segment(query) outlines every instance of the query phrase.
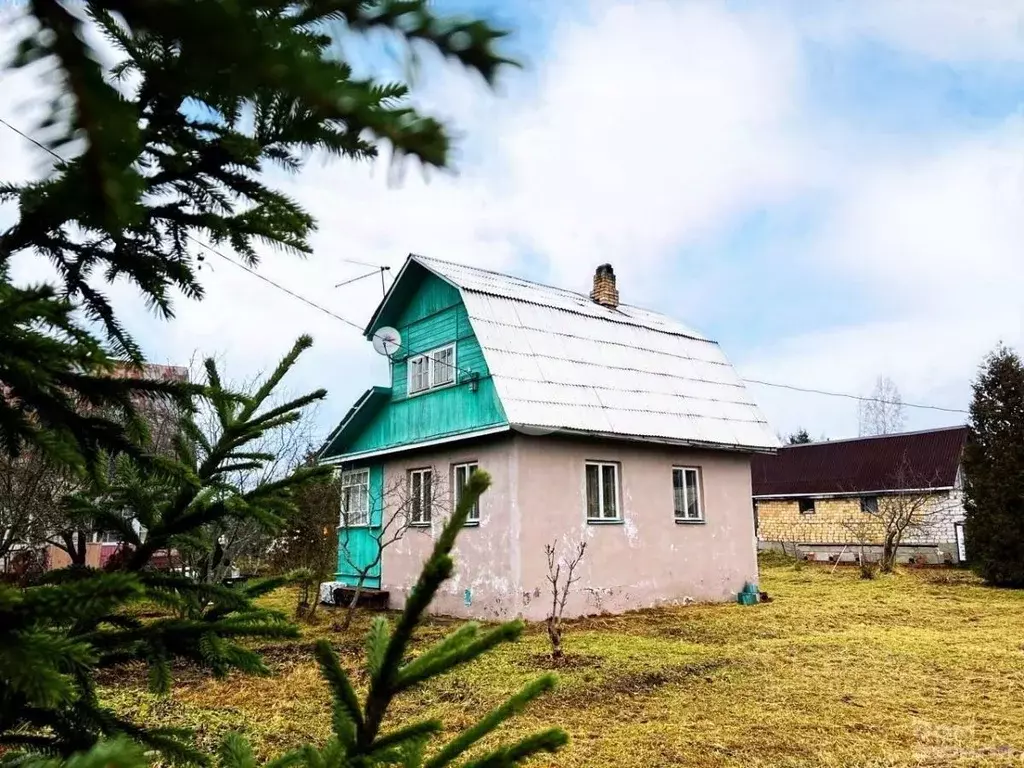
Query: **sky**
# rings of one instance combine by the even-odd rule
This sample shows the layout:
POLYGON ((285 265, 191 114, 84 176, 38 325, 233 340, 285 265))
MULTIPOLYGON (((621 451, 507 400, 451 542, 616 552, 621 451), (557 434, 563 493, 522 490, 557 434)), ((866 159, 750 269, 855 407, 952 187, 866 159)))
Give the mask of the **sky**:
MULTIPOLYGON (((345 259, 398 267, 410 252, 481 266, 587 293, 597 264, 613 264, 622 301, 666 312, 718 341, 743 377, 813 389, 868 395, 879 375, 891 377, 907 402, 964 410, 979 362, 998 342, 1024 347, 1024 0, 797 0, 787 1, 443 0, 438 10, 484 15, 513 30, 506 47, 524 66, 504 72, 493 90, 472 75, 425 53, 414 75, 415 104, 446 121, 458 138, 454 173, 395 172, 386 162, 356 164, 313 158, 301 173, 271 179, 304 204, 320 224, 308 259, 268 252, 258 271, 362 327, 381 298, 380 281, 371 277, 336 289, 334 285, 368 270, 345 259)), ((330 395, 316 417, 325 435, 367 386, 387 383, 387 364, 354 327, 310 308, 213 256, 203 265, 204 301, 179 300, 171 323, 152 316, 129 286, 111 286, 119 310, 153 362, 186 364, 197 355, 217 355, 233 378, 245 379, 270 368, 302 332, 316 340, 287 383, 295 394, 326 386, 330 395)), ((751 391, 775 430, 784 435, 803 426, 816 438, 857 435, 857 401, 751 384, 751 391)), ((34 72, 2 73, 0 117, 27 131, 37 123, 46 87, 34 72)), ((49 170, 46 155, 0 125, 0 181, 38 177, 49 170)), ((346 45, 360 71, 401 73, 407 69, 392 47, 377 40, 346 45)), ((906 429, 964 423, 964 414, 907 408, 906 429)), ((11 20, 17 9, 1 10, 0 57, 12 51, 11 20)), ((22 256, 14 273, 22 282, 41 278, 39 260, 22 256)), ((0 208, 0 226, 12 221, 13 211, 0 208)))

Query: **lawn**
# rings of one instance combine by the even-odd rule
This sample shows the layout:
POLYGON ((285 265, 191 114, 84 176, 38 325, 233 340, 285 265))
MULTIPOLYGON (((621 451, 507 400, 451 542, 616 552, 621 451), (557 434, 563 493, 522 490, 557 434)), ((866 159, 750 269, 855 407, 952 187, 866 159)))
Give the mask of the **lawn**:
MULTIPOLYGON (((784 564, 763 565, 761 585, 774 599, 758 606, 706 605, 659 609, 572 621, 564 639, 571 663, 559 670, 560 687, 506 727, 505 737, 557 723, 567 729, 573 741, 562 753, 535 765, 584 766, 956 766, 1024 766, 1024 593, 985 588, 961 571, 911 571, 866 582, 853 570, 784 564)), ((330 636, 350 670, 359 670, 365 616, 350 634, 332 633, 327 612, 316 626, 304 628, 303 640, 264 646, 273 675, 263 678, 235 675, 216 681, 181 670, 170 698, 161 699, 144 692, 144 675, 122 670, 116 688, 108 680, 102 694, 120 710, 150 724, 187 725, 211 748, 228 729, 249 732, 263 758, 305 741, 324 741, 330 729, 328 696, 308 649, 313 637, 330 636)), ((398 718, 437 716, 452 730, 466 726, 522 684, 547 668, 544 633, 534 626, 519 643, 503 646, 469 667, 402 698, 398 718)), ((441 636, 453 623, 437 619, 422 630, 424 641, 441 636)), ((287 608, 292 595, 280 592, 269 598, 287 608)))

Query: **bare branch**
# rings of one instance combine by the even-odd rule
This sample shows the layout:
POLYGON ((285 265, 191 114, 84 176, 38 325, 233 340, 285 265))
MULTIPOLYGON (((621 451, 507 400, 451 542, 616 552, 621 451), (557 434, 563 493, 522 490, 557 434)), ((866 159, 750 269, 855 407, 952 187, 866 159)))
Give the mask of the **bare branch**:
POLYGON ((576 571, 584 556, 586 549, 586 541, 580 541, 571 546, 572 555, 567 559, 557 559, 557 541, 545 545, 545 553, 548 569, 547 576, 552 592, 552 606, 546 621, 548 634, 552 647, 552 658, 557 660, 564 657, 561 643, 562 639, 562 619, 569 594, 573 584, 579 580, 580 576, 576 571), (565 579, 562 579, 563 565, 565 569, 565 579))

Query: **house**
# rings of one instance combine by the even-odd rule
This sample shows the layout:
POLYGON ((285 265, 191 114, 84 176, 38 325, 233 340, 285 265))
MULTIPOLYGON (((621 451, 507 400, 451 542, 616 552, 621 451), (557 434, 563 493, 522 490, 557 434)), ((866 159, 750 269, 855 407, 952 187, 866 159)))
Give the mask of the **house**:
POLYGON ((914 519, 906 531, 897 558, 902 561, 960 563, 966 559, 963 536, 963 519, 961 457, 969 433, 965 425, 947 428, 787 446, 771 456, 757 455, 752 462, 754 502, 759 544, 762 549, 787 549, 818 559, 853 558, 860 550, 861 541, 867 541, 866 554, 877 554, 882 533, 876 521, 886 516, 886 505, 900 504, 914 512, 914 519))
POLYGON ((598 267, 589 296, 497 273, 413 255, 409 257, 364 331, 369 340, 385 328, 379 339, 391 339, 391 385, 369 389, 355 403, 321 449, 321 460, 339 467, 343 491, 337 582, 323 585, 320 595, 329 601, 334 586, 358 583, 388 591, 392 607, 401 607, 465 479, 476 467, 487 471, 493 480, 457 544, 457 573, 431 607, 439 613, 487 619, 543 619, 551 600, 544 545, 557 541, 560 553, 582 540, 588 545, 565 615, 624 610, 677 600, 729 600, 757 577, 755 532, 750 513, 750 455, 775 450, 778 442, 743 383, 716 343, 669 317, 620 302, 612 266, 598 267), (394 539, 395 519, 408 522, 398 540, 380 550, 379 542, 394 539))

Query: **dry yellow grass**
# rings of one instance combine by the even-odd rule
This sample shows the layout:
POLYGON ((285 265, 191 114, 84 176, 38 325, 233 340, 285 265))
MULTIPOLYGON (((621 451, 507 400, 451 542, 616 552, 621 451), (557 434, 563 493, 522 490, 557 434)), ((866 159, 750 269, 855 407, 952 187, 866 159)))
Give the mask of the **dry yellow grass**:
MULTIPOLYGON (((503 739, 554 723, 565 727, 573 738, 569 748, 542 765, 577 766, 1024 766, 1024 593, 987 589, 963 573, 944 571, 907 572, 871 581, 860 581, 856 572, 777 564, 762 568, 762 584, 774 601, 754 607, 715 605, 669 608, 571 622, 565 635, 572 663, 560 672, 561 687, 507 726, 503 739)), ((147 722, 193 726, 204 745, 213 746, 228 729, 247 731, 264 758, 307 740, 322 741, 329 732, 328 696, 308 649, 312 637, 330 636, 350 670, 358 671, 366 616, 349 635, 333 634, 326 614, 317 626, 306 629, 302 641, 265 647, 274 675, 264 678, 233 676, 220 681, 184 674, 167 700, 144 693, 141 682, 105 689, 105 695, 117 708, 147 722)), ((506 646, 471 665, 401 699, 397 718, 437 716, 453 731, 468 724, 544 668, 545 636, 535 627, 517 644, 506 646)), ((424 628, 424 642, 442 635, 451 624, 438 619, 424 628)), ((287 608, 292 597, 286 593, 271 597, 287 608)))

